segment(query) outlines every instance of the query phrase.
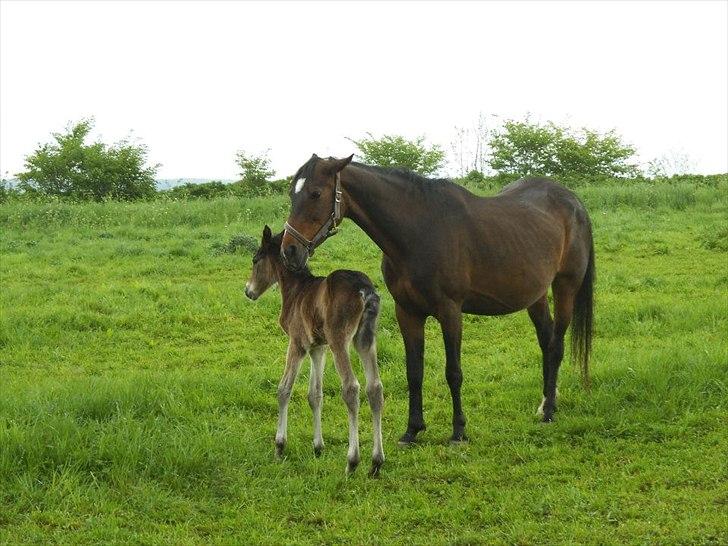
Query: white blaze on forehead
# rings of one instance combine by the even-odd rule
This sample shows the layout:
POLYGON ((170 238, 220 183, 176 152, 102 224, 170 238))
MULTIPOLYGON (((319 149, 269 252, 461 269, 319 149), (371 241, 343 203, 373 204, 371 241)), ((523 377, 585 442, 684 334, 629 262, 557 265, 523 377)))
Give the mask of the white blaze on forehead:
POLYGON ((303 187, 304 183, 306 182, 306 178, 300 178, 296 183, 294 190, 294 193, 298 193, 303 187))

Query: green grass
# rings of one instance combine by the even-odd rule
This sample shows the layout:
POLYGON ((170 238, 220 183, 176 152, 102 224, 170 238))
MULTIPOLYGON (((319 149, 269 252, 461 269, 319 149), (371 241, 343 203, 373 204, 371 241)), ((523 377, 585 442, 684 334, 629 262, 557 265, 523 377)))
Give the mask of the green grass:
MULTIPOLYGON (((380 288, 383 304, 379 333, 380 364, 385 390, 384 434, 386 461, 380 480, 367 479, 365 465, 350 479, 344 477, 347 435, 346 414, 330 358, 325 376, 323 424, 326 449, 320 460, 313 457, 311 416, 306 399, 307 365, 290 402, 288 458, 274 461, 273 446, 277 409, 275 394, 284 359, 286 338, 278 326, 279 294, 275 289, 253 304, 242 296, 251 256, 241 235, 258 237, 264 223, 281 227, 289 206, 285 197, 124 204, 10 203, 0 205, 2 309, 0 320, 0 543, 336 543, 725 544, 728 538, 728 188, 682 186, 584 188, 580 191, 593 217, 597 254, 597 299, 592 392, 582 391, 577 372, 567 362, 562 369, 558 421, 543 426, 533 414, 540 401, 540 354, 526 313, 497 318, 466 316, 463 347, 464 403, 471 442, 464 446, 449 446, 451 407, 444 375, 444 351, 436 322, 428 321, 424 395, 427 429, 417 447, 399 450, 395 441, 405 428, 407 392, 402 347, 390 297, 381 279, 378 249, 350 222, 318 251, 312 267, 320 274, 339 267, 365 270, 380 288)), ((371 451, 370 413, 362 395, 362 456, 371 451)))

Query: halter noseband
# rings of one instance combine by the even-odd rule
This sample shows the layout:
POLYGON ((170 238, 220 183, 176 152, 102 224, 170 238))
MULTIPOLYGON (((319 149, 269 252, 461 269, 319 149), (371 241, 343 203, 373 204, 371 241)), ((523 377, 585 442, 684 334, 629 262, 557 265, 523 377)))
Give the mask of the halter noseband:
POLYGON ((331 214, 325 223, 321 227, 314 236, 312 240, 308 240, 306 237, 287 222, 284 224, 284 231, 288 233, 302 245, 306 248, 309 256, 313 256, 315 248, 328 238, 336 234, 338 231, 337 227, 341 220, 341 197, 342 193, 339 171, 336 174, 335 192, 333 210, 331 214))

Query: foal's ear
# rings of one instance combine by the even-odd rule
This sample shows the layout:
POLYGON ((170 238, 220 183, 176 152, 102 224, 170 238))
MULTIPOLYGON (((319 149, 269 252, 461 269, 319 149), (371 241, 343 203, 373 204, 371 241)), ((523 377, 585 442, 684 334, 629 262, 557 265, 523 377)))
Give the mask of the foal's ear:
POLYGON ((262 241, 264 243, 266 243, 271 240, 272 234, 271 230, 268 225, 265 225, 264 227, 262 241))
POLYGON ((354 154, 353 154, 348 157, 340 159, 333 160, 328 169, 330 170, 331 174, 337 173, 343 170, 353 160, 354 154))

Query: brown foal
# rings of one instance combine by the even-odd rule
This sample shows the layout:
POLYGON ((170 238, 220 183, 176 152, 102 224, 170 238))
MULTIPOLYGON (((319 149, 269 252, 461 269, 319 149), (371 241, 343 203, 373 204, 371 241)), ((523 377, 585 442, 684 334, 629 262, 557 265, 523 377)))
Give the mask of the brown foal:
POLYGON ((314 277, 306 267, 292 273, 281 263, 280 252, 282 233, 273 237, 269 227, 265 225, 261 245, 253 259, 252 275, 245 288, 246 297, 255 300, 277 281, 282 295, 282 307, 280 324, 289 337, 286 366, 278 388, 279 416, 275 440, 277 456, 282 456, 287 437, 287 418, 289 399, 302 361, 308 353, 311 359, 311 369, 308 398, 314 419, 314 454, 319 457, 324 445, 321 430, 322 383, 326 344, 332 349, 335 366, 342 382, 342 396, 348 409, 349 427, 349 444, 346 472, 352 473, 360 461, 358 431, 359 383, 353 371, 349 355, 349 348, 352 343, 360 356, 366 379, 366 391, 372 412, 374 441, 370 475, 377 476, 384 461, 381 430, 381 415, 383 403, 383 390, 378 370, 376 350, 376 326, 379 309, 379 298, 370 279, 361 272, 338 270, 325 277, 314 277))

